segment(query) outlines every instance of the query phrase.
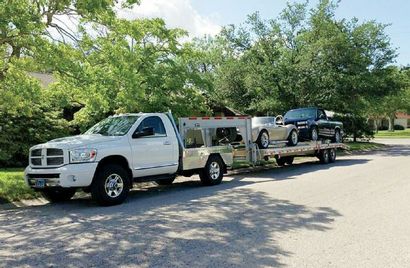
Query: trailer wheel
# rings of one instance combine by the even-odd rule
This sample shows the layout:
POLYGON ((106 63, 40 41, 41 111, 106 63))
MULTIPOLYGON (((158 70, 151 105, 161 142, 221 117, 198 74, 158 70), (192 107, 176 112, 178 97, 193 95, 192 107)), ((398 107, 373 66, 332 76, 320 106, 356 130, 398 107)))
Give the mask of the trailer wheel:
POLYGON ((277 165, 283 167, 281 166, 285 166, 287 160, 286 157, 283 157, 279 158, 277 157, 275 158, 276 160, 277 165))
POLYGON ((211 155, 208 159, 208 160, 205 166, 201 171, 199 174, 202 184, 208 186, 220 184, 223 178, 223 176, 224 164, 220 157, 215 155, 211 155))
POLYGON ((74 188, 50 188, 48 189, 44 189, 41 193, 44 197, 44 198, 53 203, 63 202, 66 201, 70 200, 74 195, 76 193, 76 189, 74 188))
POLYGON ((328 164, 330 160, 330 154, 328 149, 325 149, 320 151, 319 156, 320 163, 324 164, 328 164))
POLYGON ((159 185, 163 186, 167 185, 171 185, 174 181, 176 177, 177 176, 172 176, 172 177, 164 179, 156 180, 155 182, 159 185))
POLYGON ((332 163, 336 161, 336 149, 334 148, 330 149, 329 150, 329 162, 332 163))
POLYGON ((91 192, 92 198, 99 204, 104 206, 108 206, 120 204, 127 198, 130 187, 130 179, 127 171, 122 167, 118 165, 113 164, 109 164, 101 167, 97 172, 93 182, 91 186, 91 192))
POLYGON ((286 164, 288 165, 292 165, 294 160, 294 157, 293 156, 290 156, 286 157, 286 164))

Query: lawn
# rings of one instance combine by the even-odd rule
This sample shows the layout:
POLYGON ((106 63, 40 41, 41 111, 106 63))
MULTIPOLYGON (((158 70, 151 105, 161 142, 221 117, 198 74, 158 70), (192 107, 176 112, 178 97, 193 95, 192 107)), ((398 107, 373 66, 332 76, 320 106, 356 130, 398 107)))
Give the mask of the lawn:
POLYGON ((346 142, 346 146, 347 144, 349 147, 349 151, 368 151, 380 149, 386 146, 383 144, 376 143, 370 142, 346 142))
POLYGON ((23 176, 23 168, 11 168, 9 169, 0 169, 0 203, 15 201, 23 199, 28 199, 39 196, 39 194, 35 192, 26 185, 23 176))
POLYGON ((409 128, 405 130, 395 130, 394 132, 388 131, 380 131, 373 136, 376 138, 410 138, 410 128, 409 128))

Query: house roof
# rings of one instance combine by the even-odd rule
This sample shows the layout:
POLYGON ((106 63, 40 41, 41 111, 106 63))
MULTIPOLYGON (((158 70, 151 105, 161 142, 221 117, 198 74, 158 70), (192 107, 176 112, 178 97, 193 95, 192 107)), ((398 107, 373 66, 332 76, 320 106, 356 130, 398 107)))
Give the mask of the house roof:
POLYGON ((397 112, 396 114, 396 118, 399 119, 410 119, 410 115, 406 113, 401 112, 397 112))

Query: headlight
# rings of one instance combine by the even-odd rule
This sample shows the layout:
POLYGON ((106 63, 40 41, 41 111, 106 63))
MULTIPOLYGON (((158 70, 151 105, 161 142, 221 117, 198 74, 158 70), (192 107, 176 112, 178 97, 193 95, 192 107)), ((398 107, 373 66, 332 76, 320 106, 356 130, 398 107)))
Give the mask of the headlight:
POLYGON ((95 159, 97 154, 97 150, 95 149, 76 149, 74 150, 70 150, 69 154, 70 156, 70 163, 74 163, 93 162, 95 159))

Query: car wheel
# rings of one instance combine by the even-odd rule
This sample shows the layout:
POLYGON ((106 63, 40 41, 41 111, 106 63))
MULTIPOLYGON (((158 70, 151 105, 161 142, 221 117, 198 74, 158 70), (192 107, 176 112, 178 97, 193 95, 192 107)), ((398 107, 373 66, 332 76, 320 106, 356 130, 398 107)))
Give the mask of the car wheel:
POLYGON ((324 164, 328 164, 330 161, 330 154, 328 149, 323 149, 325 150, 321 150, 319 156, 320 163, 324 164))
POLYGON ((336 129, 335 131, 335 135, 333 141, 336 143, 340 143, 341 141, 341 134, 339 129, 336 129))
POLYGON ((319 137, 318 132, 318 131, 317 127, 312 127, 311 130, 310 137, 312 141, 317 141, 319 137))
POLYGON ((74 195, 76 193, 76 189, 74 188, 51 188, 49 189, 44 189, 41 193, 44 197, 44 198, 53 203, 55 203, 67 201, 71 199, 74 195))
POLYGON ((120 204, 127 198, 130 187, 130 179, 127 171, 122 167, 118 165, 114 165, 110 164, 102 167, 98 170, 91 187, 91 194, 93 199, 99 204, 104 206, 108 206, 120 204))
POLYGON ((259 135, 257 142, 257 146, 258 145, 260 149, 267 149, 269 146, 270 141, 268 132, 266 130, 262 130, 259 135))
POLYGON ((298 143, 298 134, 296 130, 294 130, 296 129, 292 130, 290 134, 289 133, 288 141, 287 145, 290 146, 296 146, 298 143))
POLYGON ((164 179, 157 180, 155 181, 157 184, 162 186, 163 184, 163 186, 167 185, 171 185, 174 181, 176 177, 174 176, 172 176, 172 177, 164 179))
POLYGON ((208 160, 203 170, 202 169, 199 175, 202 183, 203 184, 208 186, 220 184, 223 178, 224 163, 223 162, 220 157, 215 155, 211 155, 208 159, 208 160))

